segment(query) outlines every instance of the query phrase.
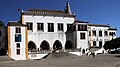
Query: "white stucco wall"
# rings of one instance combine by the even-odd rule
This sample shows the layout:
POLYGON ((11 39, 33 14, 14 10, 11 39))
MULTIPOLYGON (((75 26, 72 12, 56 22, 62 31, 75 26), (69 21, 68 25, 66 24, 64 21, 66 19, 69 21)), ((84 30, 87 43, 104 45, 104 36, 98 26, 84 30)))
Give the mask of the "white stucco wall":
POLYGON ((63 49, 65 48, 66 38, 66 34, 65 33, 67 30, 67 24, 72 24, 74 22, 74 18, 72 17, 59 17, 55 16, 57 17, 53 16, 38 16, 28 15, 24 15, 24 24, 26 24, 26 22, 30 22, 33 23, 33 32, 29 31, 28 34, 28 42, 31 41, 32 41, 36 44, 37 48, 40 48, 40 46, 42 42, 42 41, 46 40, 49 44, 51 48, 51 51, 53 46, 53 45, 56 40, 59 40, 61 42, 63 49), (44 23, 44 32, 40 32, 40 30, 38 33, 37 28, 37 23, 44 23), (48 32, 48 23, 54 23, 54 32, 48 32), (59 32, 61 31, 58 32, 58 26, 57 24, 59 23, 63 23, 63 32, 59 32))
MULTIPOLYGON (((91 33, 92 37, 91 40, 92 38, 91 46, 93 46, 93 41, 96 41, 96 46, 100 47, 99 46, 99 41, 102 41, 102 47, 104 45, 105 41, 109 41, 110 39, 109 35, 109 31, 108 31, 109 27, 105 27, 97 26, 89 26, 89 30, 88 28, 89 32, 91 27, 91 31, 95 30, 96 32, 96 36, 93 36, 93 32, 92 31, 92 35, 91 33), (102 31, 102 37, 99 36, 99 31, 102 31), (108 36, 105 36, 105 33, 103 32, 107 31, 108 33, 108 36)), ((90 41, 90 35, 89 37, 89 43, 90 41)))
POLYGON ((21 27, 21 42, 15 42, 15 33, 16 35, 15 30, 15 26, 11 26, 10 29, 10 42, 11 54, 11 58, 12 58, 16 60, 26 60, 26 55, 25 51, 26 45, 26 36, 25 33, 26 35, 25 27, 21 27), (20 55, 17 55, 17 45, 15 44, 20 43, 20 55))
POLYGON ((88 32, 86 31, 77 31, 77 48, 86 49, 88 48, 88 32), (85 39, 80 39, 80 33, 85 33, 85 39))

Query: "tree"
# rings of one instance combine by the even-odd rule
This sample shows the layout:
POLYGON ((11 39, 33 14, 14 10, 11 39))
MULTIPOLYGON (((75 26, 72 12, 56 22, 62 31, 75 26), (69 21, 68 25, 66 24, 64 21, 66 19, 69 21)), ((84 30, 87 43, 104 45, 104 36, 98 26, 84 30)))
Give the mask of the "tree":
POLYGON ((110 49, 116 49, 120 47, 120 36, 119 38, 113 39, 110 41, 105 42, 104 46, 103 46, 105 50, 110 49))

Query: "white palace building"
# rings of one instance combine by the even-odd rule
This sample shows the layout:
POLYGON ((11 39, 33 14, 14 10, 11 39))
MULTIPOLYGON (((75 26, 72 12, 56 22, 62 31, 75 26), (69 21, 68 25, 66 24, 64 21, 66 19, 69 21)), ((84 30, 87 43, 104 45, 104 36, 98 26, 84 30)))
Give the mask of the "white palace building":
POLYGON ((116 38, 116 33, 117 29, 114 29, 109 26, 110 25, 91 24, 88 22, 87 22, 76 20, 75 14, 72 13, 68 2, 67 2, 65 10, 47 10, 35 9, 31 9, 27 11, 22 11, 21 14, 21 20, 17 22, 14 22, 12 21, 8 23, 8 56, 16 60, 25 60, 33 58, 31 57, 36 57, 40 55, 33 55, 34 53, 34 51, 38 51, 38 53, 41 53, 43 51, 48 51, 65 50, 63 51, 78 49, 83 53, 85 53, 90 50, 88 49, 91 47, 103 47, 105 41, 108 41, 112 39, 116 38), (29 53, 33 51, 33 54, 31 54, 29 53))

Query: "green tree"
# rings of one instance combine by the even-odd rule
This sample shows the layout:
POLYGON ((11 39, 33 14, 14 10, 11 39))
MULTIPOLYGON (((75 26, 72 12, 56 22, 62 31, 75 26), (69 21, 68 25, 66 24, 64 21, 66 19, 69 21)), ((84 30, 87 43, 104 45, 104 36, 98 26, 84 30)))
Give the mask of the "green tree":
POLYGON ((110 41, 105 42, 104 46, 103 46, 105 50, 110 49, 116 49, 120 47, 120 36, 119 38, 113 39, 110 41))

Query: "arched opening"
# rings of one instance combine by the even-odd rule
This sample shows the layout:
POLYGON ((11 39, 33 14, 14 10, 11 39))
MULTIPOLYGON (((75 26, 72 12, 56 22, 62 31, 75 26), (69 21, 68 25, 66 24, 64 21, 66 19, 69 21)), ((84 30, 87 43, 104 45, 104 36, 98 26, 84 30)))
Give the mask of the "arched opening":
POLYGON ((82 53, 85 53, 85 49, 84 50, 83 48, 82 53))
POLYGON ((62 45, 60 41, 56 40, 53 45, 53 49, 56 50, 62 50, 62 45))
POLYGON ((66 49, 73 49, 73 45, 72 44, 70 41, 66 41, 65 48, 66 49))
POLYGON ((29 41, 28 46, 28 50, 36 50, 36 46, 34 42, 33 41, 29 41))
POLYGON ((43 41, 41 44, 40 49, 43 50, 49 50, 50 48, 49 43, 47 41, 43 41))

